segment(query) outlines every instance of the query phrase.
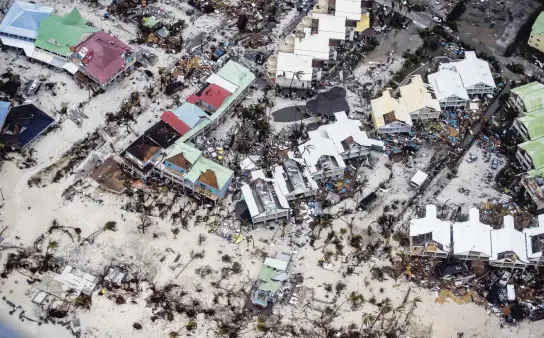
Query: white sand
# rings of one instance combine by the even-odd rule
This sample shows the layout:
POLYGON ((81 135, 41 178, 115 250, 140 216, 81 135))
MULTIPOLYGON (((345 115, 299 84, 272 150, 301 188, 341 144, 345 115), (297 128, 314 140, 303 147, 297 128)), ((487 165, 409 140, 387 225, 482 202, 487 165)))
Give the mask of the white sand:
MULTIPOLYGON (((27 182, 30 177, 57 160, 71 145, 103 125, 106 113, 116 111, 121 103, 132 92, 153 84, 137 69, 130 77, 108 89, 106 93, 90 99, 82 109, 89 117, 79 129, 70 119, 62 122, 59 129, 43 137, 35 147, 37 166, 19 170, 14 162, 5 163, 0 172, 1 187, 6 200, 0 219, 8 228, 3 235, 7 244, 30 246, 56 219, 59 224, 81 228, 83 237, 101 228, 107 221, 117 221, 118 232, 106 232, 98 236, 95 243, 82 246, 72 243, 66 235, 55 232, 45 240, 58 240, 59 246, 54 253, 76 267, 91 273, 100 273, 109 262, 131 264, 157 285, 172 283, 183 285, 190 295, 211 306, 214 289, 209 282, 219 280, 221 268, 226 266, 219 258, 226 253, 242 264, 243 272, 220 282, 223 289, 249 290, 251 282, 258 274, 262 259, 247 241, 236 246, 213 234, 209 234, 203 223, 195 226, 193 217, 189 222, 189 231, 182 230, 176 238, 170 230, 175 227, 169 219, 150 216, 153 224, 144 235, 136 227, 141 221, 139 214, 124 211, 120 208, 132 199, 125 196, 116 196, 97 189, 87 180, 72 202, 65 201, 61 195, 74 181, 73 175, 43 188, 29 188, 27 182), (190 251, 206 250, 205 259, 194 261, 176 278, 181 268, 189 262, 190 251), (195 269, 208 264, 215 272, 203 279, 195 274, 195 269), (197 244, 199 233, 208 237, 202 247, 197 244), (177 253, 182 255, 177 265, 173 263, 177 253), (201 294, 194 291, 198 287, 203 288, 201 294), (165 255, 165 262, 158 261, 165 255)), ((150 320, 151 310, 145 306, 145 295, 149 293, 144 289, 140 297, 120 306, 104 296, 94 295, 91 311, 79 311, 74 315, 81 319, 82 337, 165 337, 169 332, 181 329, 180 336, 188 336, 184 328, 189 318, 177 315, 173 322, 150 320), (143 325, 143 331, 137 331, 131 327, 136 321, 143 325)), ((541 325, 523 324, 519 331, 499 330, 497 317, 486 315, 483 309, 471 304, 462 306, 449 303, 442 305, 434 303, 434 293, 414 289, 412 294, 423 298, 414 313, 415 330, 423 330, 432 326, 431 334, 413 336, 455 337, 458 332, 464 332, 465 336, 490 337, 537 337, 543 334, 541 325)), ((292 272, 302 272, 305 279, 303 285, 304 294, 325 298, 326 293, 320 285, 341 280, 348 286, 339 299, 344 299, 348 292, 356 290, 369 299, 374 294, 379 300, 388 296, 398 305, 408 287, 406 282, 385 281, 381 283, 371 279, 370 267, 385 264, 381 259, 374 258, 357 269, 354 275, 344 277, 338 272, 346 269, 340 258, 334 262, 335 271, 327 271, 316 266, 323 253, 306 245, 293 258, 292 272)), ((407 184, 415 169, 427 167, 433 150, 424 147, 408 166, 400 163, 394 164, 390 170, 385 166, 387 159, 381 154, 374 155, 375 167, 362 169, 361 174, 368 178, 368 185, 352 199, 348 199, 332 209, 355 208, 355 202, 385 182, 385 187, 371 210, 358 212, 345 217, 354 218, 354 231, 363 233, 382 212, 383 206, 392 204, 394 200, 405 201, 416 194, 407 184)), ((52 114, 63 106, 73 107, 88 99, 88 93, 78 88, 69 76, 26 61, 9 52, 0 54, 0 73, 9 66, 26 80, 41 76, 57 84, 57 97, 42 88, 34 102, 44 111, 52 114), (19 65, 29 68, 22 71, 19 65)), ((15 272, 8 280, 1 279, 0 293, 9 300, 22 307, 30 318, 37 318, 43 311, 30 301, 35 292, 26 282, 23 276, 15 272)), ((28 336, 45 337, 71 337, 63 327, 18 321, 18 311, 11 317, 7 313, 10 309, 5 302, 0 301, 0 316, 28 336)), ((124 40, 134 37, 134 28, 113 20, 101 20, 102 10, 89 9, 85 4, 75 2, 84 16, 124 40)), ((172 101, 162 96, 156 103, 142 97, 145 110, 132 128, 138 133, 151 125, 172 101)), ((253 232, 255 248, 269 254, 288 250, 287 241, 277 234, 274 245, 266 245, 258 239, 271 239, 273 231, 263 229, 253 232)), ((303 308, 318 306, 309 297, 296 308, 289 306, 278 306, 275 311, 284 315, 284 320, 306 326, 312 326, 301 313, 303 308)), ((346 306, 341 308, 342 314, 334 323, 339 325, 360 324, 362 312, 376 311, 376 307, 368 303, 361 309, 352 313, 346 306)), ((218 16, 201 16, 183 36, 192 37, 199 31, 217 28, 218 16)), ((474 172, 462 165, 452 187, 447 187, 437 200, 444 201, 456 194, 455 184, 462 184, 474 172)), ((198 327, 192 336, 203 337, 216 337, 213 322, 198 316, 198 327)), ((136 138, 122 127, 110 141, 118 152, 136 138)), ((71 9, 73 1, 45 1, 62 13, 71 9)), ((157 51, 159 58, 158 66, 168 66, 177 56, 157 51)), ((94 150, 91 154, 103 159, 112 154, 110 147, 106 145, 94 150)), ((232 216, 224 210, 207 222, 231 222, 232 216)), ((182 19, 186 4, 181 4, 180 8, 164 6, 182 19)), ((230 122, 214 133, 218 138, 232 126, 230 122)), ((347 223, 339 219, 332 224, 335 230, 346 227, 347 223)), ((175 212, 186 203, 182 197, 172 208, 175 212)), ((294 103, 278 100, 275 109, 294 103)), ((172 193, 161 196, 166 203, 172 199, 172 193)), ((274 33, 278 35, 287 24, 283 22, 274 33)), ((7 254, 5 250, 0 256, 0 263, 4 264, 7 254)), ((180 96, 185 98, 192 89, 186 89, 180 96)), ((248 332, 245 337, 259 336, 256 332, 248 332)), ((238 299, 236 306, 242 306, 243 299, 238 299)), ((251 329, 256 321, 251 321, 247 328, 251 329)), ((155 67, 150 70, 156 75, 158 71, 155 67)), ((465 200, 458 196, 455 203, 465 200)), ((286 21, 295 14, 289 12, 286 21)), ((317 240, 316 247, 323 243, 317 240)))

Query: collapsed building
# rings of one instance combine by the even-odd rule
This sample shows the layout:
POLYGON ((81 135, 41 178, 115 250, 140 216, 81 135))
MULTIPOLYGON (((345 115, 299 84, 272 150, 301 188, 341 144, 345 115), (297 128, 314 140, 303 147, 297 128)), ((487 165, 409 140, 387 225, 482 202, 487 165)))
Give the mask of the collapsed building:
POLYGON ((264 262, 260 271, 257 279, 250 295, 252 304, 263 309, 271 308, 278 300, 282 298, 282 287, 284 283, 288 278, 287 268, 288 268, 291 258, 290 254, 282 253, 277 253, 275 258, 267 257, 264 262))
POLYGON ((250 173, 250 181, 242 186, 241 189, 244 200, 246 202, 251 218, 254 225, 265 223, 269 221, 285 220, 289 219, 290 207, 286 198, 283 194, 277 182, 271 178, 267 178, 262 170, 257 170, 250 173))
POLYGON ((392 96, 392 90, 388 88, 383 92, 381 97, 371 100, 371 114, 375 129, 380 133, 399 133, 410 132, 413 125, 413 120, 426 121, 439 118, 441 109, 439 102, 432 91, 423 81, 420 75, 415 75, 410 80, 409 84, 400 87, 400 96, 398 100, 392 96))
POLYGON ((345 112, 335 113, 336 122, 326 125, 320 126, 317 130, 308 132, 309 140, 298 147, 301 156, 314 180, 322 180, 328 178, 340 178, 344 176, 344 172, 346 167, 345 160, 366 156, 372 151, 384 151, 384 141, 370 139, 362 129, 360 120, 352 120, 347 117, 345 112))
POLYGON ((504 268, 525 268, 529 265, 539 266, 544 265, 542 254, 544 250, 544 215, 538 216, 538 226, 530 228, 526 228, 520 231, 515 228, 513 216, 508 215, 504 217, 504 224, 502 228, 496 230, 480 221, 479 210, 475 208, 470 209, 468 221, 464 222, 452 222, 444 221, 437 218, 436 206, 427 204, 425 217, 410 220, 410 254, 416 256, 447 258, 451 256, 461 260, 479 260, 488 262, 492 266, 504 268))
POLYGON ((283 161, 281 165, 274 166, 274 179, 277 183, 282 193, 288 202, 296 199, 314 196, 316 195, 319 188, 309 171, 307 166, 299 159, 288 158, 283 161))

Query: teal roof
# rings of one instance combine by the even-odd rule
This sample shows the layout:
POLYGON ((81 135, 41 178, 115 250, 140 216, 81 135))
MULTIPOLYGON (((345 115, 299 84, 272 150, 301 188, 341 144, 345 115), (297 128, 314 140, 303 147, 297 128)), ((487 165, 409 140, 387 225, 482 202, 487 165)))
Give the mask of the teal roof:
POLYGON ((527 172, 528 176, 532 178, 539 177, 544 177, 544 167, 542 168, 531 170, 527 172))
POLYGON ((524 150, 531 157, 535 169, 539 169, 544 167, 544 137, 536 140, 532 141, 525 142, 517 146, 524 150))
POLYGON ((191 128, 193 128, 200 122, 201 118, 209 116, 197 106, 189 102, 185 102, 184 104, 174 110, 173 113, 182 121, 191 128))
POLYGON ((228 168, 217 163, 211 160, 201 156, 193 165, 188 173, 183 177, 194 183, 199 179, 201 174, 205 173, 208 170, 213 171, 216 177, 218 189, 222 189, 228 181, 233 174, 233 171, 228 168))
POLYGON ((178 140, 173 146, 173 147, 172 151, 168 154, 168 158, 165 160, 167 161, 171 158, 181 153, 182 153, 184 158, 192 164, 194 164, 198 159, 201 155, 201 151, 193 147, 178 140))
POLYGON ((207 126, 211 123, 211 120, 207 119, 205 120, 204 120, 186 133, 179 139, 179 142, 184 142, 188 140, 207 126))
POLYGON ((544 12, 541 12, 540 14, 535 21, 532 27, 532 29, 531 33, 534 34, 540 34, 544 33, 544 12))
POLYGON ((272 278, 278 274, 278 272, 271 268, 267 266, 263 265, 260 272, 259 277, 260 282, 259 290, 266 291, 270 292, 270 293, 274 294, 282 287, 282 282, 272 280, 272 278))
POLYGON ((515 88, 510 91, 519 96, 522 101, 523 101, 526 111, 530 113, 531 112, 539 109, 544 108, 543 102, 544 98, 544 85, 538 82, 533 82, 515 88))
POLYGON ((225 111, 240 95, 246 88, 250 86, 255 79, 255 75, 247 68, 234 61, 230 60, 217 72, 217 75, 235 85, 238 86, 238 89, 224 101, 220 108, 210 116, 211 121, 218 119, 225 111))
POLYGON ((535 140, 540 138, 544 136, 544 108, 531 112, 531 113, 517 119, 525 126, 528 131, 530 140, 535 140))

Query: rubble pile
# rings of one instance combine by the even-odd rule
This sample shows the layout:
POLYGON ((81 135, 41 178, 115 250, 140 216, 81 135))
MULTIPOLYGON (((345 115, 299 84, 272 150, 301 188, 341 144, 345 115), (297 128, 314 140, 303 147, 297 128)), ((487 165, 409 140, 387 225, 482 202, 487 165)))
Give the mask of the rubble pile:
POLYGON ((459 304, 473 302, 486 308, 488 314, 492 313, 501 318, 501 325, 515 325, 521 320, 527 318, 532 321, 544 319, 544 290, 542 286, 544 282, 544 273, 539 269, 531 267, 525 270, 517 270, 510 272, 490 267, 487 263, 480 261, 440 261, 432 258, 403 256, 402 261, 397 264, 396 269, 404 269, 404 275, 409 281, 434 291, 436 296, 436 302, 441 303, 448 301, 453 301, 459 304))

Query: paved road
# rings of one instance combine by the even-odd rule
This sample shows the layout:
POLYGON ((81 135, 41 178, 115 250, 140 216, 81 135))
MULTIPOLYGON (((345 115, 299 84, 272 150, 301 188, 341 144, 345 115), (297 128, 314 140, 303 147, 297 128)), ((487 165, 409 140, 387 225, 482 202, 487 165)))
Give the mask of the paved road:
MULTIPOLYGON (((405 6, 401 6, 394 0, 395 4, 396 4, 394 8, 395 11, 413 21, 414 24, 422 28, 432 28, 435 24, 432 19, 432 15, 428 13, 412 11, 408 12, 408 8, 405 6)), ((375 0, 375 2, 383 6, 391 8, 392 0, 375 0)))
POLYGON ((498 94, 493 102, 488 108, 481 118, 472 128, 472 135, 468 137, 462 142, 461 147, 466 150, 471 145, 473 140, 477 139, 482 129, 482 123, 488 120, 501 108, 500 103, 500 98, 502 94, 509 92, 510 88, 510 84, 508 81, 503 88, 498 94))

